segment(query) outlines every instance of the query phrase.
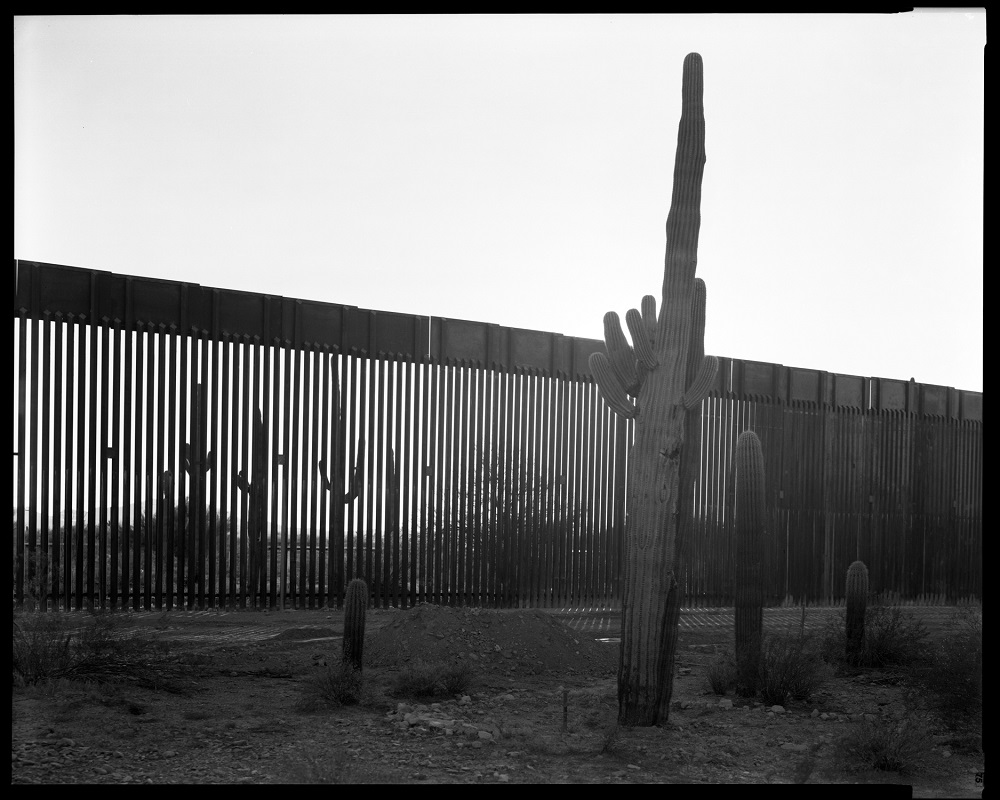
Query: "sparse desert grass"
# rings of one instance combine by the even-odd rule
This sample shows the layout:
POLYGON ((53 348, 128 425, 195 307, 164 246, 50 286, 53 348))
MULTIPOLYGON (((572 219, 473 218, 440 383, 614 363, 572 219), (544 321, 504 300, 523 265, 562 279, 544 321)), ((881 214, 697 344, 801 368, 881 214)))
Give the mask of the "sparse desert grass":
POLYGON ((437 662, 431 663, 419 661, 402 669, 394 678, 389 691, 395 697, 423 698, 452 696, 463 693, 471 686, 474 676, 472 668, 465 663, 455 664, 437 662))
POLYGON ((916 772, 930 757, 932 750, 931 730, 925 720, 917 718, 907 718, 899 722, 879 719, 862 721, 855 729, 842 738, 838 744, 838 751, 842 762, 848 771, 872 770, 909 774, 916 772))
POLYGON ((299 760, 286 762, 285 766, 286 778, 285 782, 297 784, 369 784, 402 783, 404 778, 366 763, 351 758, 344 749, 338 748, 328 751, 310 750, 302 754, 299 760))
MULTIPOLYGON (((16 689, 17 698, 24 701, 41 701, 42 705, 51 712, 51 720, 55 723, 72 725, 91 709, 100 706, 99 714, 104 713, 103 709, 126 712, 132 716, 142 716, 149 713, 149 707, 142 699, 142 695, 134 692, 133 688, 121 683, 102 683, 61 678, 51 678, 22 686, 16 689)), ((16 712, 20 702, 14 702, 11 709, 16 712)), ((17 718, 14 712, 11 719, 17 718)))
POLYGON ((512 748, 532 756, 562 756, 570 752, 561 736, 550 733, 543 733, 533 730, 521 730, 515 729, 511 730, 504 727, 503 732, 504 746, 512 748))
POLYGON ((615 722, 607 728, 602 737, 600 751, 603 754, 616 754, 622 751, 622 738, 621 729, 617 722, 615 722))

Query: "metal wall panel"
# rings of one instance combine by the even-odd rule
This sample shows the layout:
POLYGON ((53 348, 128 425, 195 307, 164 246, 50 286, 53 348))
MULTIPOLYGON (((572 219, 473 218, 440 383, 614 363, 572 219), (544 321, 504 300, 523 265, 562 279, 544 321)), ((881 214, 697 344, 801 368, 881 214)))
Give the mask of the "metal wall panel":
MULTIPOLYGON (((340 604, 349 578, 364 576, 380 606, 432 603, 604 607, 618 603, 628 453, 635 425, 608 412, 589 373, 588 359, 604 342, 478 322, 387 312, 31 262, 15 262, 15 600, 39 600, 47 607, 317 607, 340 604)), ((739 432, 753 429, 762 438, 772 530, 767 546, 768 603, 797 599, 837 602, 846 565, 859 556, 870 562, 873 590, 909 599, 982 597, 982 393, 720 357, 718 381, 702 407, 692 538, 686 543, 683 576, 690 605, 719 605, 732 600, 732 457, 739 432)))

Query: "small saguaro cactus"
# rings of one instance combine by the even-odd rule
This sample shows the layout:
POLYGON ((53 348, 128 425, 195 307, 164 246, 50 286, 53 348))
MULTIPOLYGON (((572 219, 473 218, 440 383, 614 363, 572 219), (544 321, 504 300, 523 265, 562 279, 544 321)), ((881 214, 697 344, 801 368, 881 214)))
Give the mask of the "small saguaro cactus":
POLYGON ((345 599, 345 615, 343 645, 343 666, 359 673, 362 669, 366 616, 369 594, 366 582, 359 578, 352 580, 348 586, 345 599))
POLYGON ((753 431, 744 431, 738 438, 735 457, 736 477, 735 530, 735 643, 737 664, 754 671, 760 658, 763 602, 762 562, 766 520, 765 511, 764 461, 759 439, 753 431))
POLYGON ((867 566, 859 560, 852 563, 848 568, 846 580, 846 653, 848 660, 853 661, 859 658, 863 648, 865 628, 865 618, 869 583, 867 566))

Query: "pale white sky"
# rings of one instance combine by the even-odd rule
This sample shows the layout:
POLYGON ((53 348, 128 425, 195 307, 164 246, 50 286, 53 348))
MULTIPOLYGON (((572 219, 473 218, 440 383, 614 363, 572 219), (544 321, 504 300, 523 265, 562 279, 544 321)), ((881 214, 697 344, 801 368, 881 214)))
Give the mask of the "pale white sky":
POLYGON ((886 15, 661 15, 130 17, 15 17, 15 258, 418 314, 462 318, 600 339, 604 312, 638 307, 642 295, 660 293, 684 55, 699 51, 705 62, 706 163, 698 273, 708 284, 707 353, 864 376, 894 378, 982 391, 984 68, 985 10, 969 9, 886 15))

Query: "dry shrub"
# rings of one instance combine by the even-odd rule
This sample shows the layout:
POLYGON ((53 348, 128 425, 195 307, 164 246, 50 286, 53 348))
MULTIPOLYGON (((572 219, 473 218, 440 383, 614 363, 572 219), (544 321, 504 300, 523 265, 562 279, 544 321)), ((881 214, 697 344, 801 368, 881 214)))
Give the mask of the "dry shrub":
POLYGON ((858 655, 849 662, 846 656, 846 627, 844 613, 828 621, 823 633, 822 648, 823 657, 827 662, 857 667, 869 667, 880 668, 892 666, 908 667, 916 663, 926 656, 928 631, 921 621, 899 607, 876 605, 868 608, 866 613, 863 645, 858 655))
POLYGON ((763 642, 757 680, 757 687, 761 700, 767 705, 783 704, 789 700, 807 700, 826 679, 818 647, 810 635, 783 635, 767 635, 763 642))
POLYGON ((622 731, 617 721, 605 730, 601 738, 601 745, 599 751, 601 754, 608 755, 623 759, 632 755, 632 750, 623 739, 622 731))
POLYGON ((899 722, 876 719, 866 719, 840 741, 838 747, 841 757, 848 769, 888 771, 905 774, 915 772, 931 755, 931 731, 924 721, 910 717, 899 722))
POLYGON ((155 646, 149 639, 122 632, 121 618, 112 612, 94 611, 83 614, 65 614, 57 612, 15 612, 13 619, 12 644, 12 676, 15 684, 24 685, 55 678, 82 679, 103 682, 130 680, 147 683, 154 679, 150 662, 155 646))
POLYGON ((773 634, 764 637, 758 657, 754 649, 752 655, 740 660, 727 651, 712 661, 708 668, 707 679, 711 690, 720 696, 733 689, 741 698, 758 696, 767 705, 783 704, 790 699, 805 700, 826 680, 826 673, 817 642, 809 634, 773 634))
POLYGON ((12 640, 12 677, 15 684, 22 685, 31 684, 64 674, 73 664, 75 655, 72 635, 67 630, 59 614, 36 613, 14 613, 12 640))
POLYGON ((464 693, 471 685, 474 675, 470 666, 464 663, 452 664, 438 662, 430 663, 419 661, 404 668, 393 680, 390 692, 393 696, 419 698, 426 697, 449 696, 464 693))
POLYGON ((371 764, 351 758, 343 748, 324 749, 310 748, 293 760, 288 759, 283 764, 284 782, 292 784, 391 784, 404 782, 400 776, 371 764))
POLYGON ((349 666, 336 665, 328 667, 307 679, 302 685, 302 692, 295 705, 296 710, 304 712, 315 712, 325 709, 362 704, 367 699, 362 672, 353 669, 349 666))
POLYGON ((928 632, 922 622, 909 613, 905 613, 898 607, 875 606, 868 609, 865 627, 865 643, 862 652, 862 666, 882 667, 889 666, 910 666, 925 656, 928 632))

